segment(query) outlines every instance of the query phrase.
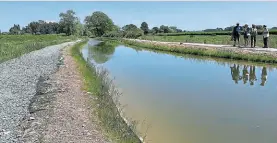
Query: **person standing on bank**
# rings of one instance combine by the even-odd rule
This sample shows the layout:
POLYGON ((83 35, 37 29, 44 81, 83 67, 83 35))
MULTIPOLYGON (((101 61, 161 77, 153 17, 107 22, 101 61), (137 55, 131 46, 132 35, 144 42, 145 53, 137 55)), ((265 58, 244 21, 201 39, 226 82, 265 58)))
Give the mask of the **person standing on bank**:
POLYGON ((269 30, 268 30, 266 25, 263 25, 264 30, 263 33, 263 37, 264 47, 262 48, 268 48, 268 42, 269 34, 269 30))
POLYGON ((257 30, 256 25, 252 24, 251 33, 250 31, 251 37, 251 48, 254 48, 256 46, 256 42, 257 30))
POLYGON ((238 47, 240 44, 240 36, 241 26, 240 28, 239 23, 237 23, 235 27, 234 26, 233 31, 232 35, 233 33, 232 37, 233 35, 234 45, 233 44, 234 48, 236 45, 236 41, 238 41, 238 47))
POLYGON ((249 44, 250 28, 249 29, 248 24, 245 24, 243 33, 244 35, 244 45, 246 48, 249 44))

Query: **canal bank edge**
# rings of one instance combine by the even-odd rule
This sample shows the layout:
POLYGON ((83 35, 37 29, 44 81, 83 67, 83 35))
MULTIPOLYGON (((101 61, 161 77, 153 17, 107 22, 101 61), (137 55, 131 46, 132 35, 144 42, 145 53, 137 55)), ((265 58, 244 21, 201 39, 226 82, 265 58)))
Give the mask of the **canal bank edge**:
POLYGON ((95 112, 98 119, 99 124, 104 132, 106 137, 110 139, 112 142, 125 143, 141 143, 143 142, 127 123, 125 118, 122 117, 117 107, 112 98, 112 96, 108 95, 110 89, 105 85, 106 80, 105 73, 97 73, 97 69, 87 63, 83 58, 81 52, 80 54, 80 49, 89 41, 86 40, 74 45, 71 49, 71 55, 75 60, 78 66, 78 69, 84 79, 84 90, 92 96, 94 97, 92 103, 95 108, 95 112))
POLYGON ((214 57, 230 59, 235 60, 240 60, 256 62, 267 63, 272 64, 272 63, 276 64, 277 62, 277 52, 273 51, 261 51, 253 49, 253 50, 246 49, 242 48, 224 47, 214 47, 202 45, 203 46, 187 45, 183 45, 171 42, 162 42, 146 40, 133 39, 121 38, 120 39, 116 38, 104 38, 100 37, 102 38, 97 38, 97 39, 105 41, 106 40, 114 40, 130 46, 137 46, 145 48, 157 50, 161 51, 165 51, 177 53, 188 54, 203 56, 214 57))

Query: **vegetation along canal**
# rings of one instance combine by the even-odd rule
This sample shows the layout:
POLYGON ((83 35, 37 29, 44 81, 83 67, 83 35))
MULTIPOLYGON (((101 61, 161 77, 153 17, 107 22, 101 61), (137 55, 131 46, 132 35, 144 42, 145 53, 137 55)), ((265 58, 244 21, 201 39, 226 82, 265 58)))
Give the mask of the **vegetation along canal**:
POLYGON ((276 134, 277 130, 277 73, 276 66, 253 63, 235 61, 185 55, 176 55, 146 50, 138 47, 134 48, 122 45, 108 46, 103 43, 99 46, 93 46, 97 41, 91 40, 82 50, 83 57, 88 61, 103 67, 109 71, 111 77, 115 77, 114 82, 123 94, 120 98, 120 102, 124 107, 124 111, 126 116, 138 121, 137 130, 147 134, 146 142, 157 143, 168 143, 172 142, 193 143, 277 143, 277 138, 276 134))

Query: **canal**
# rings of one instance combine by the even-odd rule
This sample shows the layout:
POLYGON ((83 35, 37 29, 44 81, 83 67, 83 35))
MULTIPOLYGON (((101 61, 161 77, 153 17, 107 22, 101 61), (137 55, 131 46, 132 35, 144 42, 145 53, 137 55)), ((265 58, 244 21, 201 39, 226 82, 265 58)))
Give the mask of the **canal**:
POLYGON ((99 42, 92 40, 82 50, 83 56, 87 61, 97 65, 103 67, 109 71, 111 77, 115 77, 115 83, 122 93, 120 98, 120 102, 124 107, 125 114, 130 118, 139 121, 137 128, 142 133, 147 132, 147 136, 146 141, 152 143, 276 143, 277 141, 277 78, 277 71, 275 66, 227 60, 207 58, 203 57, 187 55, 178 55, 147 50, 139 47, 130 47, 122 45, 112 46, 105 46, 105 43, 101 43, 100 46, 92 46, 99 42))

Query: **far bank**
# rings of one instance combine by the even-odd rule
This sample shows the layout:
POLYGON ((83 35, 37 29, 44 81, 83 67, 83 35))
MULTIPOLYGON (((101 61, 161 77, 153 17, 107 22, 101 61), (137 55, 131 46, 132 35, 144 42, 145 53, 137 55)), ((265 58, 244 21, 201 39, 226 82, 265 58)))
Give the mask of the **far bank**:
POLYGON ((224 58, 234 60, 240 60, 256 62, 268 63, 272 64, 273 63, 277 63, 277 50, 272 48, 262 49, 264 48, 239 48, 223 45, 200 44, 192 43, 185 43, 181 44, 177 42, 167 42, 153 41, 147 40, 119 38, 101 38, 103 37, 97 39, 105 41, 110 40, 133 46, 137 46, 145 48, 157 50, 161 51, 165 51, 177 53, 188 54, 203 56, 213 57, 224 58))

